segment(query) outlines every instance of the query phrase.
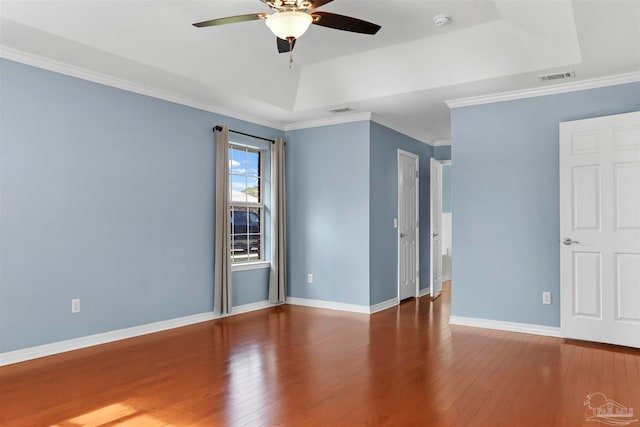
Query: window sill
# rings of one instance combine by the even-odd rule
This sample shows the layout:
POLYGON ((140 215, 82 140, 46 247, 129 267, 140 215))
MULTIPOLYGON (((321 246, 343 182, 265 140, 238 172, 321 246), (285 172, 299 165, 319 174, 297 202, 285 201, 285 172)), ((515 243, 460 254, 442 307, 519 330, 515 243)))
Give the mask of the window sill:
POLYGON ((271 263, 268 261, 260 261, 258 262, 254 262, 235 264, 232 265, 232 272, 241 271, 251 270, 262 269, 270 268, 271 263))

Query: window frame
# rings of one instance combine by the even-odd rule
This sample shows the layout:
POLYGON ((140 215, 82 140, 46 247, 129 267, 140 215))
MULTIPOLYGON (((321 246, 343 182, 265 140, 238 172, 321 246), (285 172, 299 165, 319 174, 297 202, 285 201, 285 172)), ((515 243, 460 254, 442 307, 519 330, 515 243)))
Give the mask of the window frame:
MULTIPOLYGON (((270 267, 270 262, 266 260, 265 243, 265 238, 266 234, 264 221, 266 207, 264 193, 265 184, 264 169, 265 154, 263 149, 253 146, 230 141, 229 144, 229 150, 236 150, 248 153, 256 153, 258 156, 258 175, 249 175, 248 170, 243 174, 233 173, 231 165, 232 156, 229 156, 229 161, 227 167, 227 174, 229 178, 229 221, 231 221, 231 214, 234 209, 240 209, 255 208, 259 210, 260 229, 259 234, 260 246, 259 250, 260 258, 257 260, 250 260, 247 252, 247 261, 237 261, 231 254, 231 261, 232 271, 238 271, 270 267), (244 177, 247 181, 249 178, 258 179, 258 202, 233 202, 233 176, 238 177, 244 177)), ((235 235, 232 226, 228 244, 233 247, 233 240, 235 235)), ((247 211, 247 225, 249 222, 249 211, 247 211)), ((252 234, 247 231, 247 239, 252 234)))

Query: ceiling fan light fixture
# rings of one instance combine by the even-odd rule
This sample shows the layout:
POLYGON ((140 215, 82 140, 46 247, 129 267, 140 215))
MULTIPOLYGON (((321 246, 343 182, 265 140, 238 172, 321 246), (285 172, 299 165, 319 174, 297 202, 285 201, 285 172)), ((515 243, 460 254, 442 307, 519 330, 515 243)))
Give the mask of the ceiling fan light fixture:
POLYGON ((311 24, 313 20, 312 16, 307 13, 299 11, 285 11, 283 12, 277 12, 267 16, 265 22, 271 31, 278 37, 284 40, 291 38, 297 39, 304 34, 311 24))

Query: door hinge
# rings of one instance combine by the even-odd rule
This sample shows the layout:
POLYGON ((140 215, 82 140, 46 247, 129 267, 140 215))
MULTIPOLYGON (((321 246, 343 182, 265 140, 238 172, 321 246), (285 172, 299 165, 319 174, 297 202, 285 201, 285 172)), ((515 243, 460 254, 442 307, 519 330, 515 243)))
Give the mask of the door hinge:
POLYGON ((416 178, 419 178, 419 172, 417 169, 415 173, 416 178))

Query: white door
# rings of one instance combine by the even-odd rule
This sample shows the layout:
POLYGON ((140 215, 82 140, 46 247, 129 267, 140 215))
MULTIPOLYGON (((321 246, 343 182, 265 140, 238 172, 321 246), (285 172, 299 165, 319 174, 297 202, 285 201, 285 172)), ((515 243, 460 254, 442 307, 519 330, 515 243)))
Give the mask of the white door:
POLYGON ((398 294, 400 300, 417 296, 417 289, 419 285, 418 244, 418 156, 398 149, 398 282, 398 294))
POLYGON ((431 231, 430 235, 431 251, 430 273, 431 287, 431 297, 436 298, 440 295, 442 288, 442 243, 441 239, 442 233, 441 227, 442 211, 442 164, 431 157, 430 162, 430 221, 431 231))
POLYGON ((640 112, 560 123, 560 202, 561 328, 564 337, 636 347, 640 347, 640 112))

